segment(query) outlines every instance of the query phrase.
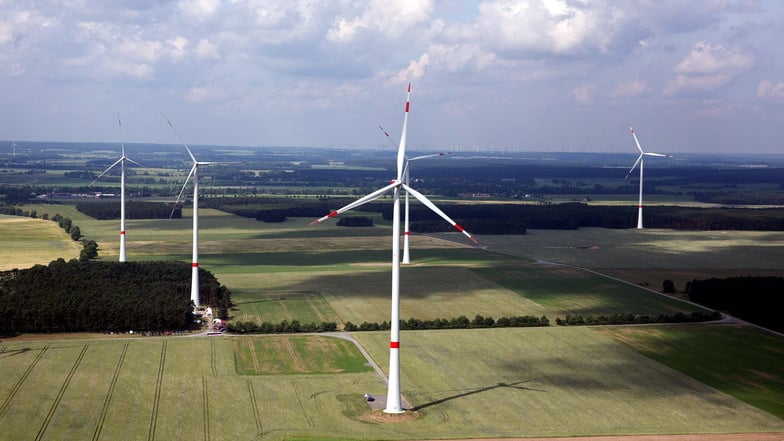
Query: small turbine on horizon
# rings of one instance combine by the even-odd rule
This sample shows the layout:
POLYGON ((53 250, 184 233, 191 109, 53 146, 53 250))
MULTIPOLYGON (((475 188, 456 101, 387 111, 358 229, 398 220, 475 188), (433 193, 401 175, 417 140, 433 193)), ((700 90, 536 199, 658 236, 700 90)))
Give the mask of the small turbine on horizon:
POLYGON ((400 323, 399 310, 400 294, 399 290, 400 282, 400 190, 405 190, 469 238, 476 243, 476 239, 448 216, 423 195, 409 186, 404 180, 405 174, 405 153, 407 129, 407 123, 409 114, 411 86, 409 82, 401 138, 397 156, 397 176, 390 184, 350 203, 310 223, 312 225, 322 222, 339 214, 372 201, 393 190, 392 264, 390 338, 390 350, 388 388, 384 412, 391 414, 403 413, 400 383, 400 361, 399 357, 400 339, 400 323))
POLYGON ((636 161, 627 174, 625 179, 627 180, 639 163, 640 178, 639 189, 638 216, 637 229, 643 229, 643 173, 644 157, 646 156, 665 157, 670 158, 671 156, 667 154, 654 153, 650 152, 644 152, 638 140, 634 130, 630 125, 630 130, 640 154, 636 161))
POLYGON ((173 207, 172 215, 184 192, 189 180, 193 175, 193 221, 192 244, 192 260, 191 299, 196 307, 201 306, 199 293, 198 234, 198 168, 202 165, 231 164, 228 162, 206 162, 197 160, 171 121, 162 113, 161 114, 175 133, 185 148, 192 162, 192 166, 189 173, 173 207))
POLYGON ((94 184, 112 168, 119 164, 121 172, 121 212, 120 239, 119 262, 126 262, 126 249, 125 204, 126 193, 125 184, 125 162, 127 161, 142 167, 142 165, 126 156, 124 148, 124 136, 120 116, 118 111, 117 116, 118 123, 121 133, 121 157, 106 169, 91 182, 90 187, 94 184))

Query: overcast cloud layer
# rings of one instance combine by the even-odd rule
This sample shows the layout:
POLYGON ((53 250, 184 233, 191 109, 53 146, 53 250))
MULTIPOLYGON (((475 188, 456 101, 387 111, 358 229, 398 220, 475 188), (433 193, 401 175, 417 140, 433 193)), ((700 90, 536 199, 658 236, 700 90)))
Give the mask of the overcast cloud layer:
POLYGON ((398 138, 407 83, 413 84, 408 146, 419 150, 500 149, 635 152, 628 126, 633 125, 643 145, 656 152, 782 152, 781 127, 784 123, 784 2, 713 0, 366 0, 281 1, 259 0, 0 0, 0 140, 119 142, 116 113, 121 113, 126 142, 178 143, 159 112, 166 113, 189 144, 364 147, 388 146, 378 124, 398 138))

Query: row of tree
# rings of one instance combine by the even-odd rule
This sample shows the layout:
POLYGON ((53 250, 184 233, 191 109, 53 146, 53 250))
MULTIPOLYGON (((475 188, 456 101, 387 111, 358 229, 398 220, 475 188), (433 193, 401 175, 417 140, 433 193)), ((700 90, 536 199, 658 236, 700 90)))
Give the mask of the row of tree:
MULTIPOLYGON (((7 335, 34 332, 112 332, 181 330, 191 328, 193 320, 190 296, 191 265, 183 262, 81 262, 75 259, 67 262, 59 258, 47 266, 39 265, 26 269, 0 272, 0 333, 7 335)), ((226 318, 231 303, 230 292, 217 281, 211 273, 200 268, 200 294, 205 304, 216 305, 222 318, 226 318)))
POLYGON ((567 326, 600 325, 646 324, 659 323, 679 323, 711 321, 720 319, 721 315, 718 311, 708 312, 696 311, 689 313, 679 312, 673 315, 669 315, 661 314, 655 317, 644 314, 618 313, 614 314, 593 316, 571 315, 567 315, 564 319, 556 318, 556 325, 567 326))

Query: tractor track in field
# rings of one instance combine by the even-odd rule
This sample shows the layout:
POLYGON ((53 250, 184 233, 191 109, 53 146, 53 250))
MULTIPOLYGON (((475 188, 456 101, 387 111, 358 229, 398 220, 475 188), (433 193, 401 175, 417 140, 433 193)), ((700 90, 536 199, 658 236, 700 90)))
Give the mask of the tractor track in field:
POLYGON ((80 353, 68 373, 55 398, 36 436, 35 440, 38 441, 42 439, 69 385, 79 366, 83 360, 89 348, 89 345, 84 345, 80 353))
POLYGON ((262 434, 263 427, 262 422, 258 408, 257 400, 254 388, 252 383, 249 379, 247 382, 248 390, 251 407, 253 411, 254 418, 256 429, 257 434, 262 434))
POLYGON ((154 440, 160 402, 161 392, 164 374, 165 359, 166 357, 167 342, 164 340, 162 344, 156 383, 155 393, 153 401, 153 408, 151 414, 148 432, 148 441, 154 440))
POLYGON ((123 346, 118 362, 117 362, 107 394, 92 438, 92 441, 97 441, 100 437, 101 432, 107 415, 109 406, 119 377, 120 371, 125 359, 130 342, 126 342, 123 346))
POLYGON ((49 346, 45 344, 45 346, 41 348, 39 353, 33 360, 25 371, 15 384, 0 407, 0 417, 4 414, 8 406, 20 389, 29 375, 43 356, 47 350, 49 346))

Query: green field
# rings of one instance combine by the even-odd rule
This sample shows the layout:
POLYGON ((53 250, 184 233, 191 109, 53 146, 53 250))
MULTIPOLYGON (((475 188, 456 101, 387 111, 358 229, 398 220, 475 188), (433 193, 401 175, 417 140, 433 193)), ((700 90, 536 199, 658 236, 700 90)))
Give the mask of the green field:
POLYGON ((28 268, 36 264, 46 264, 61 257, 68 260, 78 257, 82 247, 79 243, 74 241, 54 222, 50 221, 12 216, 0 215, 0 271, 9 270, 16 268, 28 268))
MULTIPOLYGON (((45 336, 0 341, 0 431, 12 439, 285 439, 295 437, 329 437, 337 439, 410 439, 687 433, 784 432, 784 392, 781 388, 784 338, 725 325, 659 326, 636 328, 533 328, 403 332, 401 338, 402 395, 413 408, 408 419, 387 424, 363 402, 364 392, 383 394, 386 386, 350 341, 325 336, 107 337, 95 335, 68 341, 45 336)), ((780 274, 784 265, 776 256, 782 233, 742 232, 688 232, 587 229, 576 231, 531 231, 528 235, 479 237, 484 248, 469 247, 461 234, 412 235, 412 264, 401 268, 401 318, 425 319, 482 316, 547 315, 552 321, 567 314, 666 313, 699 309, 636 286, 582 268, 623 275, 655 270, 658 277, 677 271, 684 280, 687 272, 762 270, 780 274)), ((307 227, 308 219, 293 219, 280 224, 267 224, 212 210, 200 211, 200 263, 230 289, 236 308, 229 312, 238 320, 357 323, 388 321, 390 280, 389 227, 383 224, 369 229, 348 229, 329 224, 307 227)), ((184 210, 184 219, 128 221, 128 260, 190 260, 190 211, 184 210)), ((69 206, 47 206, 47 210, 72 218, 87 238, 96 240, 103 260, 116 260, 119 222, 89 220, 69 206)), ((389 333, 355 333, 362 346, 384 371, 388 364, 389 333)), ((20 218, 29 232, 42 222, 67 239, 54 222, 20 218)), ((0 218, 0 238, 9 231, 0 218)))

